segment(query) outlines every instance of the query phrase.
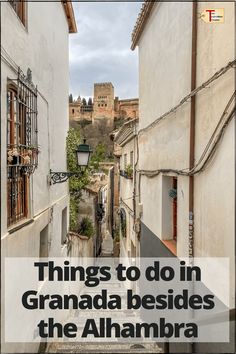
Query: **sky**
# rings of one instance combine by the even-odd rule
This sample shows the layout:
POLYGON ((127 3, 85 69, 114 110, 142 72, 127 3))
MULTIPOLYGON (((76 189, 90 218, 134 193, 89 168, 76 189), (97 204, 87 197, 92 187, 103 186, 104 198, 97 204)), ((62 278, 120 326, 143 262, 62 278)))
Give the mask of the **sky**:
POLYGON ((93 84, 96 82, 112 82, 115 89, 115 96, 119 96, 119 98, 129 98, 138 97, 138 54, 137 49, 131 52, 131 34, 142 4, 141 2, 86 2, 74 2, 73 4, 77 25, 78 33, 70 35, 70 91, 75 99, 79 96, 88 98, 93 95, 93 84))

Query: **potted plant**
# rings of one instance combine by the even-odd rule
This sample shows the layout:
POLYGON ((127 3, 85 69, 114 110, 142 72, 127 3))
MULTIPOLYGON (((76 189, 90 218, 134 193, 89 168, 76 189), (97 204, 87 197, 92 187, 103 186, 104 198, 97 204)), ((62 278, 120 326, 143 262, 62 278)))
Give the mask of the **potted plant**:
POLYGON ((132 179, 133 177, 133 169, 132 164, 131 166, 130 164, 126 166, 125 170, 126 176, 128 179, 132 179))

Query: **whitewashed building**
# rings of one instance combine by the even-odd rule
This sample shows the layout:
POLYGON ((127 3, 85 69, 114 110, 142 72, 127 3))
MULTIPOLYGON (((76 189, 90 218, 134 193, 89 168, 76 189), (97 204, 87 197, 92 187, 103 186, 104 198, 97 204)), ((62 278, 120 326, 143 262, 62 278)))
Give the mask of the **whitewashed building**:
POLYGON ((145 1, 132 35, 132 50, 138 46, 139 58, 139 122, 138 137, 139 157, 137 167, 139 178, 139 201, 142 205, 140 253, 143 257, 175 256, 180 257, 230 257, 231 294, 230 307, 234 309, 235 246, 235 119, 235 4, 228 2, 153 2, 145 1))
POLYGON ((114 155, 119 158, 119 169, 120 173, 119 186, 119 199, 120 233, 120 257, 129 259, 129 261, 139 256, 139 234, 136 229, 135 222, 138 217, 136 213, 136 199, 135 195, 136 185, 136 179, 135 166, 137 159, 137 128, 138 124, 136 119, 134 119, 123 124, 123 125, 114 135, 114 155))
MULTIPOLYGON (((76 25, 71 1, 63 2, 9 1, 1 3, 1 136, 1 235, 2 257, 22 257, 59 256, 63 254, 63 246, 68 228, 69 204, 68 183, 50 185, 50 171, 67 171, 66 152, 66 137, 68 129, 69 57, 69 33, 76 33, 76 25)), ((16 343, 6 350, 17 352, 35 352, 35 348, 16 343)))

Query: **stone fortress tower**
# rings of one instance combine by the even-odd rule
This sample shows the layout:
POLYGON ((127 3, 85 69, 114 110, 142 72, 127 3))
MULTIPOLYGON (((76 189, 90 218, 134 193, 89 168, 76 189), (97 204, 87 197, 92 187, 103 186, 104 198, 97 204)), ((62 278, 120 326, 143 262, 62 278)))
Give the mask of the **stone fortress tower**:
POLYGON ((103 83, 94 83, 94 92, 93 101, 92 105, 83 105, 80 95, 76 100, 69 104, 69 116, 70 122, 80 122, 84 121, 88 123, 98 123, 105 120, 109 125, 114 125, 114 121, 115 122, 120 119, 129 120, 138 118, 138 105, 139 101, 138 98, 128 99, 124 99, 120 100, 118 97, 114 97, 114 85, 110 82, 103 83))
POLYGON ((114 86, 110 82, 108 83, 95 83, 94 86, 94 91, 93 112, 93 119, 94 121, 101 118, 107 118, 113 120, 114 120, 114 86))

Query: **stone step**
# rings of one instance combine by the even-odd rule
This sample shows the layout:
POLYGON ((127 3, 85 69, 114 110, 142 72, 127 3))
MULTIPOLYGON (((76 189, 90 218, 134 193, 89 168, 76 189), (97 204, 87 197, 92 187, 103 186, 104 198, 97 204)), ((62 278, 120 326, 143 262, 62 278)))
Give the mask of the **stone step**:
POLYGON ((143 342, 137 343, 116 343, 118 342, 110 343, 101 343, 55 343, 49 344, 48 348, 46 352, 51 353, 99 353, 124 353, 122 354, 129 353, 163 353, 162 349, 155 343, 141 343, 143 342))

